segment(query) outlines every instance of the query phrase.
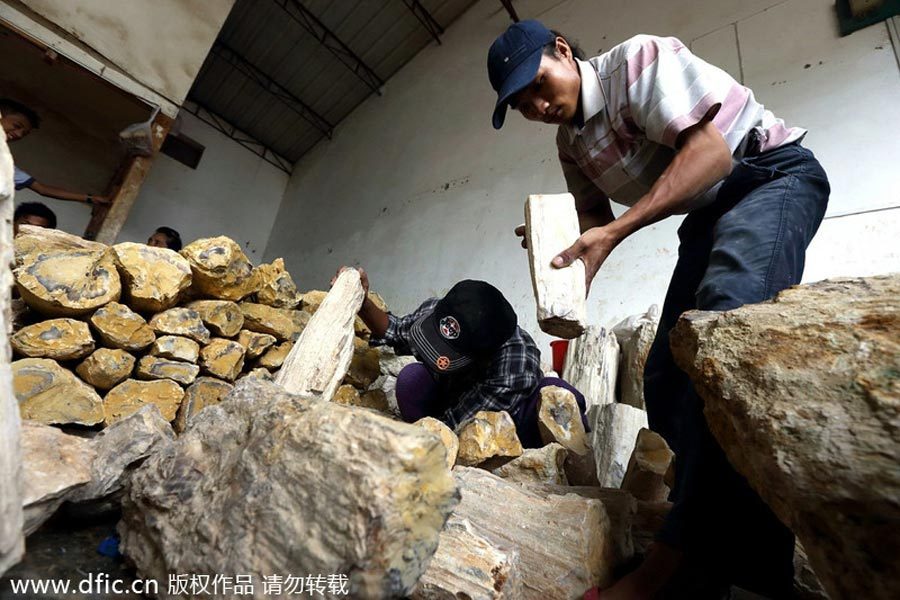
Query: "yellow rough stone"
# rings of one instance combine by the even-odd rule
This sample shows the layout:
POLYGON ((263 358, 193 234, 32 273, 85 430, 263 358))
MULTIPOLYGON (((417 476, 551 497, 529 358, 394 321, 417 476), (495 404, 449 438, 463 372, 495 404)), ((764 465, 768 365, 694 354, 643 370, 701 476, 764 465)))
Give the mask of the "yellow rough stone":
POLYGON ((231 384, 215 378, 203 376, 198 378, 185 390, 185 394, 173 425, 176 432, 180 433, 184 431, 193 416, 205 407, 219 403, 233 388, 231 384))
POLYGON ((255 332, 273 335, 280 341, 295 341, 309 322, 310 314, 303 311, 276 308, 257 303, 241 302, 240 307, 244 317, 244 329, 255 332))
POLYGON ((286 271, 283 258, 278 258, 270 264, 262 264, 257 268, 260 280, 260 287, 257 293, 257 301, 262 304, 278 308, 296 309, 302 299, 302 295, 298 290, 290 274, 286 271))
POLYGON ((360 393, 356 388, 349 384, 345 384, 338 387, 332 400, 334 402, 338 404, 349 405, 357 405, 360 400, 360 393))
POLYGON ((161 358, 192 363, 196 363, 199 357, 200 347, 198 343, 186 337, 178 336, 163 336, 158 338, 151 347, 150 354, 161 358))
POLYGON ((302 310, 310 314, 314 314, 326 297, 328 292, 319 290, 312 290, 302 294, 302 310))
POLYGON ((268 381, 274 381, 274 376, 269 370, 265 368, 259 367, 260 368, 255 368, 250 371, 239 376, 238 379, 246 377, 262 379, 268 381))
POLYGON ((245 348, 245 357, 248 359, 254 359, 260 356, 272 346, 277 340, 273 335, 258 333, 246 330, 240 331, 237 341, 245 348))
POLYGON ((257 365, 261 367, 271 370, 280 368, 293 346, 293 342, 284 342, 271 348, 259 358, 257 365))
POLYGON ((175 251, 165 248, 153 247, 138 243, 126 242, 113 246, 115 262, 122 280, 124 302, 137 311, 154 313, 164 311, 177 305, 183 291, 190 287, 192 278, 190 265, 187 260, 175 251))
POLYGON ((103 401, 103 405, 105 417, 104 421, 107 426, 137 411, 147 404, 156 404, 166 421, 172 421, 175 417, 184 395, 184 390, 176 383, 169 379, 143 381, 128 379, 109 391, 103 401))
POLYGON ((80 380, 71 372, 61 367, 54 360, 29 358, 15 361, 11 364, 14 393, 19 403, 21 418, 48 424, 69 424, 94 425, 104 420, 104 412, 101 398, 91 387, 80 380))
POLYGON ((193 287, 202 295, 217 299, 237 301, 259 290, 259 277, 249 260, 236 242, 224 236, 200 239, 182 248, 181 253, 190 263, 193 275, 193 287))
POLYGON ((221 337, 231 338, 239 333, 244 323, 244 316, 239 306, 234 302, 223 300, 199 300, 187 304, 186 307, 195 310, 199 315, 204 324, 210 330, 212 334, 221 337))
POLYGON ((76 373, 86 382, 100 389, 106 390, 111 388, 128 378, 133 370, 135 363, 135 358, 125 350, 100 348, 87 357, 76 369, 76 373))
POLYGON ((15 238, 14 243, 15 263, 17 267, 38 254, 62 250, 86 250, 103 252, 109 247, 104 244, 88 240, 75 235, 69 234, 60 230, 22 224, 19 228, 19 233, 15 238))
POLYGON ((85 315, 110 302, 117 301, 121 293, 121 282, 113 260, 112 252, 108 249, 99 251, 85 250, 59 250, 29 255, 14 272, 17 288, 23 300, 33 309, 44 315, 52 317, 72 317, 85 315))
POLYGON ((438 419, 431 417, 424 417, 412 424, 423 428, 437 435, 444 446, 446 450, 446 459, 448 469, 452 469, 456 462, 457 456, 459 449, 459 439, 450 427, 438 419))
POLYGON ((202 344, 209 343, 211 336, 210 331, 206 328, 197 312, 189 308, 177 307, 154 315, 149 322, 150 327, 158 334, 165 335, 177 335, 190 338, 202 344))
POLYGON ((382 412, 389 412, 389 407, 386 396, 382 390, 373 390, 361 394, 354 386, 345 383, 338 388, 332 401, 336 403, 346 405, 372 409, 382 412))
POLYGON ((59 318, 40 322, 22 328, 11 337, 11 344, 16 353, 30 358, 49 358, 57 360, 75 360, 83 358, 88 355, 94 350, 95 343, 87 323, 67 318, 59 318))
POLYGON ((136 378, 147 380, 170 379, 182 385, 190 385, 196 378, 200 370, 199 366, 185 362, 165 359, 150 355, 146 355, 139 360, 135 372, 136 378))
POLYGON ((354 338, 354 353, 344 381, 362 390, 367 389, 380 375, 380 355, 377 349, 370 347, 368 343, 358 338, 354 338))
POLYGON ((531 448, 524 450, 523 454, 493 471, 494 474, 512 482, 527 484, 569 485, 564 467, 568 451, 558 443, 550 443, 541 448, 531 448))
POLYGON ((244 348, 238 342, 220 338, 215 338, 200 351, 200 363, 204 371, 216 377, 229 381, 234 381, 243 368, 244 360, 244 348))
POLYGON ((508 413, 504 411, 479 411, 473 418, 463 425, 459 433, 459 451, 457 459, 458 464, 465 466, 475 466, 480 465, 491 459, 510 459, 522 455, 523 448, 518 438, 514 422, 508 413))
POLYGON ((89 319, 101 342, 107 346, 137 353, 153 343, 157 336, 142 317, 123 304, 112 302, 96 311, 89 319))

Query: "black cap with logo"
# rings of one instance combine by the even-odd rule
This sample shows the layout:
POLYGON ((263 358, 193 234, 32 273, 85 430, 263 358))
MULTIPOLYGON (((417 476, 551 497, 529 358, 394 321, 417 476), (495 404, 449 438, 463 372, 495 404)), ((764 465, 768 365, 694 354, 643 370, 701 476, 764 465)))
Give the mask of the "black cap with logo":
POLYGON ((438 373, 450 373, 464 368, 481 358, 487 358, 504 344, 514 333, 517 325, 517 317, 511 306, 498 289, 483 281, 465 280, 456 284, 436 305, 434 311, 415 322, 411 328, 411 341, 414 348, 427 366, 438 373))

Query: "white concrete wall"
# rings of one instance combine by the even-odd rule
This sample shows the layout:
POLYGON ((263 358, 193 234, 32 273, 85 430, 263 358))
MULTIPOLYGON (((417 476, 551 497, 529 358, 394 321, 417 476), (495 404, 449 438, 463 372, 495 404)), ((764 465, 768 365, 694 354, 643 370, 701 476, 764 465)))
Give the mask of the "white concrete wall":
MULTIPOLYGON (((283 256, 301 288, 323 288, 340 264, 364 265, 373 284, 397 314, 414 308, 423 297, 443 294, 454 282, 466 277, 486 279, 498 286, 516 307, 524 328, 537 333, 532 291, 524 252, 518 246, 511 229, 523 220, 522 205, 528 193, 552 193, 566 190, 555 156, 553 128, 526 122, 513 113, 502 131, 495 133, 489 122, 495 96, 488 83, 485 65, 488 45, 510 22, 496 0, 481 0, 446 31, 442 45, 428 47, 387 83, 384 96, 371 98, 337 127, 334 139, 322 143, 295 166, 266 251, 266 259, 283 256)), ((900 140, 900 73, 884 23, 839 39, 831 0, 632 0, 628 2, 577 0, 534 0, 515 3, 521 18, 536 18, 580 41, 589 54, 598 53, 639 32, 678 36, 704 57, 727 68, 755 90, 757 98, 790 123, 811 128, 807 141, 830 174, 834 191, 828 218, 809 253, 807 278, 900 270, 896 234, 900 220, 900 140)), ((613 253, 594 282, 589 303, 592 322, 607 325, 662 300, 676 254, 677 219, 673 218, 635 234, 613 253)), ((540 334, 539 343, 546 351, 548 338, 540 334)))
POLYGON ((260 262, 289 176, 189 113, 183 110, 180 115, 181 131, 204 146, 205 150, 197 169, 192 169, 164 154, 159 154, 117 241, 145 242, 158 226, 168 226, 178 230, 185 244, 198 238, 226 235, 238 242, 254 263, 260 262))

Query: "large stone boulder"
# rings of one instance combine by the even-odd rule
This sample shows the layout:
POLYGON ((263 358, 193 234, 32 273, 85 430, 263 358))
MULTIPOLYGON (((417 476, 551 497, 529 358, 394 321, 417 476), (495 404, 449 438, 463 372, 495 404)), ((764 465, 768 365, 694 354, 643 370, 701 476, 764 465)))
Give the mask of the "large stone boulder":
POLYGON ((205 326, 197 312, 189 308, 176 307, 154 315, 149 322, 150 327, 159 335, 177 335, 187 337, 196 341, 201 344, 208 344, 211 338, 210 332, 205 326))
POLYGON ((689 373, 705 403, 705 412, 710 428, 732 463, 774 511, 795 532, 808 553, 810 563, 831 597, 879 599, 900 598, 900 489, 900 299, 900 273, 888 276, 826 281, 782 291, 774 300, 722 313, 686 312, 670 336, 677 364, 689 373))
POLYGON ((310 314, 306 312, 297 310, 275 308, 261 304, 248 302, 241 302, 240 306, 244 319, 244 329, 258 333, 268 334, 274 336, 280 341, 295 341, 309 322, 310 314))
POLYGON ((193 340, 185 337, 168 335, 157 338, 151 347, 150 352, 151 355, 166 359, 194 363, 198 361, 200 350, 199 344, 193 340))
POLYGON ((123 350, 115 349, 99 348, 77 366, 76 372, 83 380, 99 389, 108 390, 128 378, 132 372, 135 364, 135 357, 123 350))
POLYGON ((272 307, 292 309, 297 308, 301 301, 303 296, 298 290, 291 276, 286 269, 282 258, 278 258, 270 264, 262 264, 257 268, 260 286, 257 295, 258 302, 272 307))
POLYGON ((244 330, 239 333, 237 340, 245 349, 245 355, 246 359, 254 359, 260 356, 276 343, 276 339, 273 335, 258 333, 244 330))
POLYGON ((659 310, 657 305, 653 305, 645 314, 630 317, 614 327, 614 332, 621 349, 618 378, 621 395, 620 401, 643 410, 645 406, 643 386, 643 379, 645 364, 657 330, 659 319, 659 310))
POLYGON ((139 352, 154 342, 156 335, 145 319, 123 304, 113 302, 96 311, 90 318, 90 322, 102 343, 110 347, 125 350, 131 352, 139 352))
POLYGON ((200 351, 200 364, 205 372, 215 377, 228 381, 234 381, 243 369, 245 352, 243 347, 236 341, 219 338, 215 338, 200 351))
POLYGON ((80 360, 94 351, 95 342, 86 323, 68 318, 59 318, 40 322, 24 327, 14 334, 11 339, 12 346, 16 353, 23 356, 33 358, 48 358, 58 360, 80 360))
POLYGON ((15 271, 16 286, 22 298, 31 308, 44 315, 52 317, 71 317, 85 315, 108 303, 119 299, 121 292, 121 282, 110 249, 97 250, 58 250, 29 255, 15 271))
POLYGON ((474 417, 462 425, 458 430, 459 446, 457 458, 457 463, 463 466, 475 466, 485 464, 490 468, 496 468, 514 458, 522 455, 523 448, 517 434, 515 424, 509 414, 504 411, 479 411, 474 417))
POLYGON ((103 252, 109 247, 104 244, 88 240, 78 236, 56 229, 51 229, 33 225, 21 224, 17 235, 14 240, 15 265, 19 266, 28 260, 35 257, 39 254, 62 250, 86 250, 103 252))
POLYGON ((184 431, 194 416, 207 406, 211 406, 220 402, 232 391, 234 385, 212 377, 200 376, 186 390, 180 407, 173 425, 176 432, 180 433, 184 431))
POLYGON ((45 424, 65 424, 94 425, 104 421, 104 412, 101 398, 92 387, 84 383, 68 370, 61 367, 54 361, 49 359, 23 359, 12 362, 13 385, 22 418, 45 424))
POLYGON ((214 335, 227 338, 235 336, 240 332, 244 322, 244 317, 239 306, 234 302, 222 300, 199 300, 187 304, 187 308, 195 310, 204 324, 214 335))
POLYGON ((165 420, 171 422, 175 417, 184 395, 184 389, 171 379, 163 379, 147 381, 128 379, 109 391, 103 400, 103 404, 106 426, 110 425, 136 412, 148 404, 155 404, 165 420))
POLYGON ((398 423, 375 414, 285 393, 279 386, 246 377, 224 401, 195 415, 189 428, 173 445, 150 457, 134 474, 123 502, 123 518, 119 525, 122 551, 136 564, 139 575, 164 580, 169 572, 210 573, 214 572, 247 573, 258 579, 269 573, 340 573, 349 575, 350 598, 379 598, 403 596, 413 588, 438 545, 438 535, 459 497, 444 461, 444 449, 436 437, 410 425, 398 423))
POLYGON ((193 275, 193 287, 200 295, 216 299, 237 301, 259 290, 259 278, 251 263, 238 244, 229 238, 222 236, 218 237, 199 239, 184 247, 180 252, 190 263, 193 275))
POLYGON ((194 364, 181 361, 165 359, 157 356, 147 355, 139 359, 135 373, 136 378, 144 380, 156 380, 169 379, 183 386, 190 385, 196 378, 200 371, 200 367, 194 364))
POLYGON ((283 343, 273 346, 260 357, 257 362, 257 366, 271 370, 279 369, 283 364, 293 347, 293 342, 283 342, 283 343))
POLYGON ((138 243, 126 242, 113 246, 115 262, 123 281, 123 300, 132 308, 140 312, 155 313, 174 307, 178 302, 183 291, 190 287, 192 279, 190 266, 187 260, 176 252, 170 249, 153 247, 138 243))

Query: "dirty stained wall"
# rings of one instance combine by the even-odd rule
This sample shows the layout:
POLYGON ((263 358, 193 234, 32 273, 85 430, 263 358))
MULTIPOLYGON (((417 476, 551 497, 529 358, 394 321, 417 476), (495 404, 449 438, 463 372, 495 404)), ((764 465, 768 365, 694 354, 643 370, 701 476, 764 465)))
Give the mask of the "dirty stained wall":
MULTIPOLYGON (((430 45, 386 84, 383 96, 370 98, 336 128, 334 139, 322 143, 296 164, 265 254, 269 258, 284 256, 301 288, 324 287, 340 264, 362 265, 369 271, 372 285, 398 314, 411 310, 425 297, 442 294, 461 278, 481 278, 496 284, 514 305, 526 330, 537 332, 533 294, 525 255, 511 232, 523 219, 523 203, 528 193, 555 193, 566 190, 554 147, 555 128, 510 115, 502 131, 493 131, 489 119, 496 96, 488 83, 485 64, 488 46, 511 22, 498 1, 481 0, 448 29, 440 46, 430 45)), ((807 279, 900 270, 900 253, 896 235, 900 220, 900 142, 894 133, 900 130, 900 69, 884 22, 839 38, 832 0, 603 0, 522 0, 515 3, 521 18, 537 18, 577 40, 591 56, 638 33, 678 36, 704 59, 722 66, 754 90, 757 98, 789 123, 811 130, 804 143, 819 156, 830 176, 833 190, 828 216, 808 255, 807 279)), ((677 218, 671 218, 636 233, 613 252, 595 280, 589 300, 590 321, 605 326, 662 301, 677 254, 677 218)), ((549 358, 548 337, 540 333, 538 342, 549 358)))

